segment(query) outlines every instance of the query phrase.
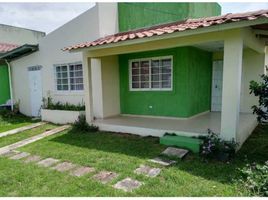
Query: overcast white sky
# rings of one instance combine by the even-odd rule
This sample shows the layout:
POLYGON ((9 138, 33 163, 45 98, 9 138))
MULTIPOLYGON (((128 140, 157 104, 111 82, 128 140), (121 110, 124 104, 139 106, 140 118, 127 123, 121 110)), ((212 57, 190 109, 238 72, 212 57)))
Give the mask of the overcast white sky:
MULTIPOLYGON (((51 32, 57 28, 85 11, 94 5, 94 3, 0 3, 0 24, 5 24, 27 28, 37 30, 43 31, 47 33, 51 32)), ((243 12, 261 9, 268 9, 268 3, 251 3, 219 3, 222 7, 222 14, 233 12, 243 12)))

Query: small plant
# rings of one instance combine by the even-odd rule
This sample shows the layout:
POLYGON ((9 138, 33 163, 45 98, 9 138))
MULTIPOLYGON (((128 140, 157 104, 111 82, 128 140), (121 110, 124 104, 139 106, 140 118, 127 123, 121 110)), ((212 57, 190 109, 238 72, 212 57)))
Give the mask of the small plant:
POLYGON ((48 98, 43 98, 43 103, 42 107, 43 109, 56 110, 62 110, 79 111, 83 111, 85 110, 85 106, 83 102, 78 104, 78 105, 71 104, 67 102, 65 103, 60 102, 56 102, 54 103, 51 97, 46 97, 48 98))
POLYGON ((98 127, 93 125, 94 124, 90 125, 87 123, 85 115, 79 115, 78 119, 77 119, 73 125, 73 129, 78 130, 84 132, 96 132, 98 131, 98 127))
POLYGON ((238 145, 234 140, 230 141, 225 141, 220 138, 219 135, 213 132, 209 129, 208 131, 208 135, 202 139, 204 139, 204 141, 201 151, 201 156, 205 158, 212 159, 216 159, 222 161, 227 161, 234 157, 236 149, 238 145))
POLYGON ((256 164, 254 163, 250 165, 251 164, 247 164, 245 168, 239 169, 241 176, 239 180, 237 181, 239 182, 254 196, 263 196, 268 197, 268 161, 267 161, 263 164, 256 164))
POLYGON ((253 112, 253 114, 257 114, 257 119, 259 123, 266 124, 268 123, 268 76, 266 75, 261 75, 261 77, 262 81, 259 83, 255 81, 251 81, 250 84, 250 94, 252 94, 252 93, 259 98, 259 102, 258 100, 259 105, 256 105, 252 106, 253 112))

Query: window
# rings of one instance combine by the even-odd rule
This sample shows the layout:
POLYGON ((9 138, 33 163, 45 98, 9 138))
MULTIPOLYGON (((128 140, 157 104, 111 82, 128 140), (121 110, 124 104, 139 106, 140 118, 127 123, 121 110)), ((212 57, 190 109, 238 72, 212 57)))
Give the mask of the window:
POLYGON ((155 90, 172 90, 172 56, 168 56, 166 57, 150 58, 135 60, 130 60, 129 66, 130 82, 130 90, 132 91, 155 90))
POLYGON ((82 64, 80 63, 68 63, 70 64, 55 65, 56 81, 56 90, 59 91, 80 91, 84 89, 83 86, 83 71, 82 64))

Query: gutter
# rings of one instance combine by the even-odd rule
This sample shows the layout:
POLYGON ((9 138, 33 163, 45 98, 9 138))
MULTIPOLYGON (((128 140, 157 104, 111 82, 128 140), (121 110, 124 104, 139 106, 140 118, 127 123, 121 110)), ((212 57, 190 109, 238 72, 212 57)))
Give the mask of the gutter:
POLYGON ((8 67, 8 71, 9 81, 10 97, 11 101, 11 108, 12 112, 14 110, 14 106, 13 102, 14 104, 13 99, 13 90, 11 76, 11 67, 9 62, 5 59, 5 61, 8 67))

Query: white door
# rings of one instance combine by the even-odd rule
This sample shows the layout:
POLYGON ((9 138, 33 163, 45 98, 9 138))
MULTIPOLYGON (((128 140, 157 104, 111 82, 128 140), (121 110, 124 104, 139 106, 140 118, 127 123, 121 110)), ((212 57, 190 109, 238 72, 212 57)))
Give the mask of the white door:
POLYGON ((214 61, 213 64, 213 69, 212 82, 212 86, 211 107, 211 111, 221 111, 222 103, 222 89, 223 71, 223 61, 214 61))
POLYGON ((40 113, 42 102, 42 84, 41 71, 41 67, 37 66, 35 67, 30 67, 28 70, 29 78, 30 96, 31 106, 32 116, 36 116, 34 117, 40 116, 41 113, 40 113))

